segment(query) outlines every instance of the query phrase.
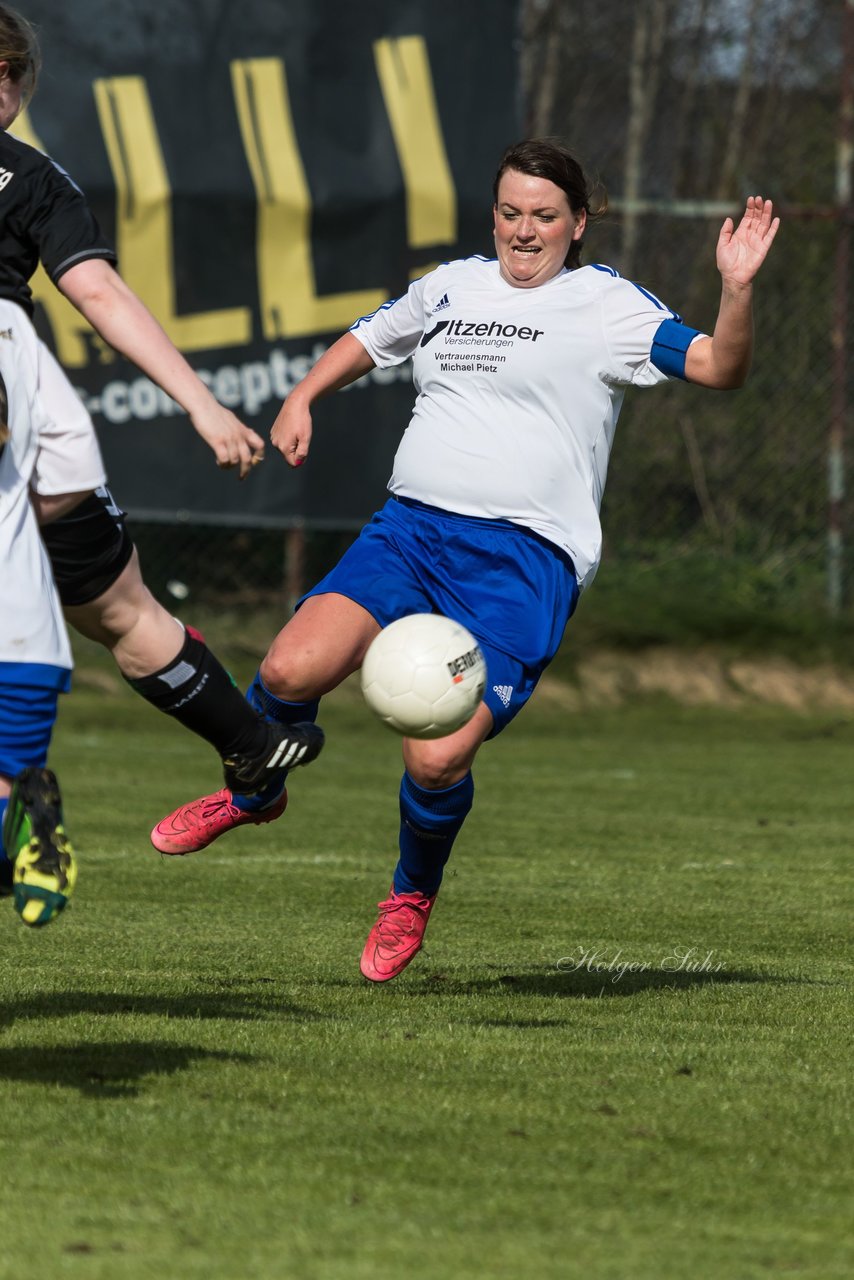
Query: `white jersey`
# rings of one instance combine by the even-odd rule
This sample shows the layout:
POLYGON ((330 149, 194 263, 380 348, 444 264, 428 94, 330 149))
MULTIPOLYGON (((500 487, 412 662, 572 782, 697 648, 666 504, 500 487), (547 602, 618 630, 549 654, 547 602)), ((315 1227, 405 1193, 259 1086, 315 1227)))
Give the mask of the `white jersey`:
POLYGON ((89 414, 60 365, 45 344, 38 341, 38 398, 43 417, 39 447, 31 483, 33 490, 42 496, 98 490, 106 484, 106 474, 94 425, 89 414))
POLYGON ((510 521, 527 527, 563 549, 572 558, 582 590, 592 579, 600 561, 602 540, 599 512, 616 425, 626 386, 651 386, 683 373, 685 351, 698 332, 683 326, 675 314, 642 288, 620 278, 611 268, 591 266, 561 273, 537 288, 515 288, 501 278, 498 261, 477 257, 446 263, 411 285, 407 294, 356 322, 351 331, 379 367, 394 365, 412 355, 417 402, 397 452, 389 487, 393 493, 462 514, 510 521))
POLYGON ((28 493, 39 446, 39 432, 50 424, 39 398, 39 343, 31 323, 21 307, 0 299, 0 370, 6 387, 10 436, 0 452, 0 663, 35 664, 71 670, 72 656, 61 608, 28 493))

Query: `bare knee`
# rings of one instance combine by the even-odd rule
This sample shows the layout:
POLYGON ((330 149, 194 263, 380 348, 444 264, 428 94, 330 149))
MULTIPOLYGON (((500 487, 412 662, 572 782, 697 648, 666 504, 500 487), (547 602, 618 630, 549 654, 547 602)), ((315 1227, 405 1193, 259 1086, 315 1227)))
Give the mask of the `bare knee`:
POLYGON ((274 644, 260 665, 260 673, 263 684, 276 697, 284 701, 299 702, 311 701, 325 691, 318 688, 313 676, 312 665, 306 654, 293 648, 279 647, 274 644))
POLYGON ((455 785, 467 775, 478 751, 492 728, 493 720, 491 713, 485 704, 481 703, 472 719, 461 729, 444 738, 429 740, 404 738, 403 753, 405 767, 415 782, 426 790, 441 790, 455 785))
POLYGON ((269 691, 282 700, 297 702, 310 701, 329 692, 359 668, 369 643, 380 627, 366 611, 352 601, 332 595, 311 598, 286 625, 274 640, 260 667, 261 679, 269 691))
POLYGON ((445 789, 454 785, 465 777, 471 766, 471 753, 458 751, 449 746, 447 738, 431 741, 420 740, 416 743, 407 739, 404 755, 407 770, 417 785, 427 790, 438 790, 445 789))

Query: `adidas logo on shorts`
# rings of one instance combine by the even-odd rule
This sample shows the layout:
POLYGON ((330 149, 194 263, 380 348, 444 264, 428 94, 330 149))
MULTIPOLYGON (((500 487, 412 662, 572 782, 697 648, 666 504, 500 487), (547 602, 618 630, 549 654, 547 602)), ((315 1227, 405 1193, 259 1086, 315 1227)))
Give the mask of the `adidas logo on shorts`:
POLYGON ((509 707, 513 690, 513 686, 505 685, 494 685, 493 689, 505 707, 509 707))

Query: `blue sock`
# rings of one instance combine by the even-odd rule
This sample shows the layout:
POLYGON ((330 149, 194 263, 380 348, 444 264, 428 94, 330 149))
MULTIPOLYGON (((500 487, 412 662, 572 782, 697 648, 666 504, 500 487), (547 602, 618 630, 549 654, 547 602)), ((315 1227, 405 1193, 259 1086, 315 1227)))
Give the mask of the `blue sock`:
POLYGON ((437 892, 454 842, 473 803, 474 785, 471 771, 459 782, 446 789, 429 791, 418 786, 408 773, 404 771, 400 791, 400 806, 401 822, 399 842, 400 858, 393 877, 394 891, 398 893, 420 893, 430 897, 437 892))
POLYGON ((2 829, 9 798, 5 796, 0 799, 0 891, 10 892, 12 888, 13 864, 6 856, 2 829))
POLYGON ((288 702, 278 698, 265 687, 258 670, 246 693, 247 700, 268 722, 290 724, 302 722, 316 722, 319 706, 319 698, 308 702, 288 702))
MULTIPOLYGON (((295 703, 283 701, 270 692, 263 683, 259 670, 246 693, 247 700, 268 722, 290 724, 316 720, 319 706, 319 699, 306 703, 295 703)), ((252 812, 260 811, 275 803, 281 794, 287 778, 287 771, 283 770, 259 792, 251 796, 233 795, 233 802, 240 810, 252 812)))

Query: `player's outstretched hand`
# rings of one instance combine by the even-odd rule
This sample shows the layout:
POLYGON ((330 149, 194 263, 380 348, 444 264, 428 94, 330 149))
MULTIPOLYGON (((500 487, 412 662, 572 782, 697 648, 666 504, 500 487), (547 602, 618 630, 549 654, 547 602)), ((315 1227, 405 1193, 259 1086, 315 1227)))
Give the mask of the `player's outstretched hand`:
POLYGON ((752 196, 747 199, 745 211, 737 227, 729 217, 725 220, 718 240, 716 258, 718 268, 723 278, 735 284, 746 285, 752 282, 769 251, 780 224, 780 217, 773 217, 773 202, 760 196, 752 196))
POLYGON ((309 406, 298 396, 292 393, 284 403, 271 430, 271 442, 291 467, 299 467, 305 462, 310 447, 312 435, 312 420, 309 406))
POLYGON ((254 466, 263 461, 265 447, 262 438, 244 424, 230 411, 213 399, 204 409, 193 414, 191 420, 196 431, 215 453, 218 467, 225 469, 238 468, 241 480, 247 476, 254 466))

